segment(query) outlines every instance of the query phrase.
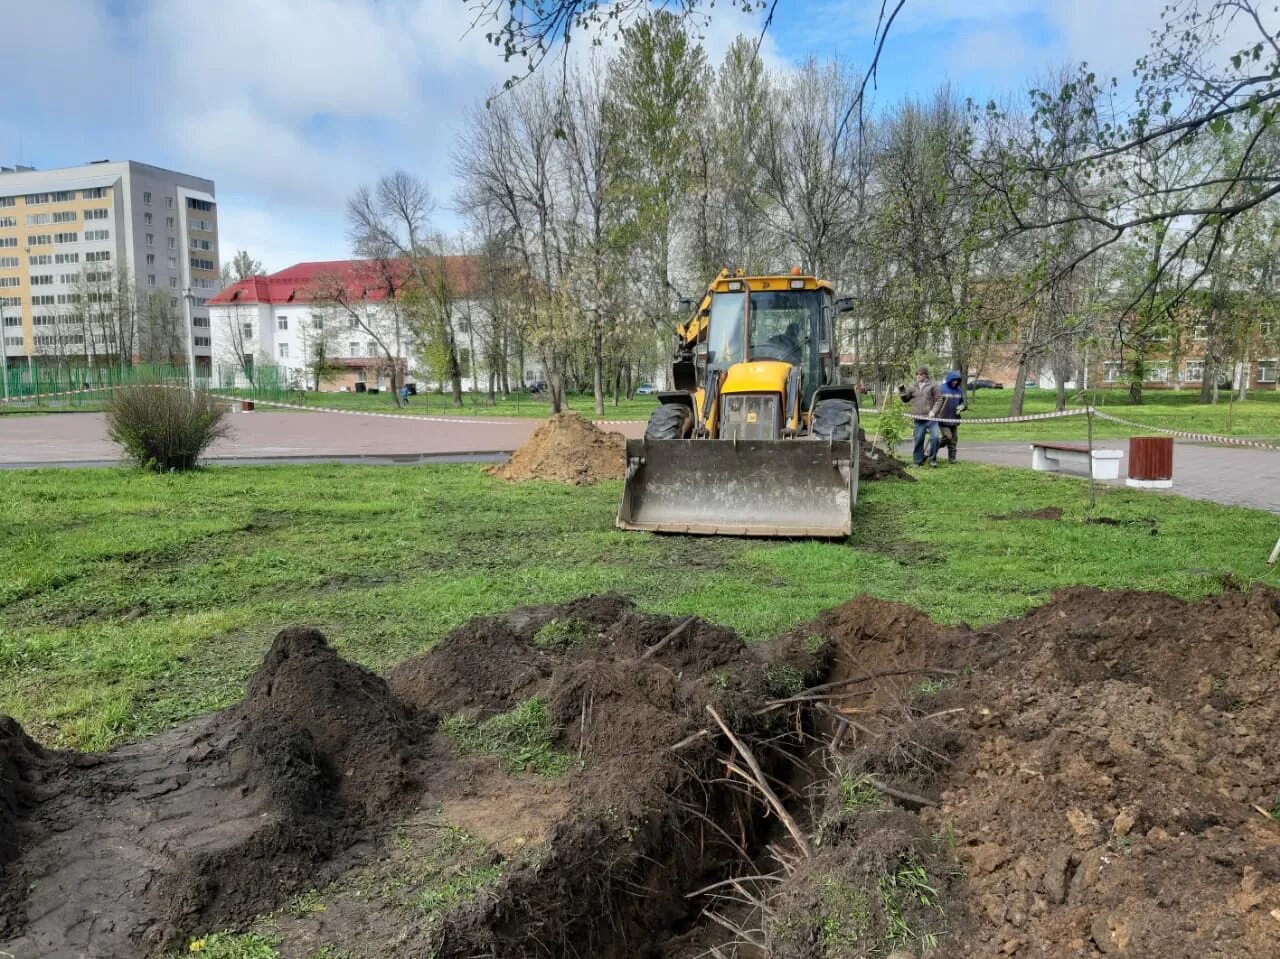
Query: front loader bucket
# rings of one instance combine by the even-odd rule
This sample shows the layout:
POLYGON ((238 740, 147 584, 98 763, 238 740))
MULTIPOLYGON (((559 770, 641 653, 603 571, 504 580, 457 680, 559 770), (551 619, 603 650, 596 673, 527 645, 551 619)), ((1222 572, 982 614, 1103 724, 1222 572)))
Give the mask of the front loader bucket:
POLYGON ((616 525, 623 529, 718 535, 841 538, 852 532, 852 509, 856 501, 858 482, 858 443, 828 443, 804 439, 768 440, 656 440, 627 440, 627 473, 616 525))

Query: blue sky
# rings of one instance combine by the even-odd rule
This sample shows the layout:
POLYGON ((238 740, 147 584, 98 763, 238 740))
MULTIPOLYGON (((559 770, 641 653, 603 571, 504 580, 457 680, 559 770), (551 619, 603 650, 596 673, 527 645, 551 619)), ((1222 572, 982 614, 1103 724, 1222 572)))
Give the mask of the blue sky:
MULTIPOLYGON (((342 203, 354 188, 400 166, 427 178, 440 201, 439 224, 451 229, 449 147, 462 119, 509 70, 480 34, 468 33, 467 0, 44 0, 36 4, 1 0, 6 44, 0 71, 5 92, 0 118, 0 162, 50 168, 104 158, 138 160, 212 178, 216 182, 224 259, 243 246, 274 271, 297 261, 348 256, 342 203)), ((1164 0, 908 0, 880 60, 878 100, 927 94, 943 82, 979 100, 1017 90, 1038 73, 1064 63, 1086 60, 1102 75, 1128 76, 1134 59, 1144 51, 1164 0)), ((764 48, 769 64, 781 70, 807 56, 841 56, 860 66, 870 59, 879 0, 781 0, 764 48)), ((704 43, 714 63, 739 31, 759 35, 759 21, 720 2, 704 30, 704 43)))

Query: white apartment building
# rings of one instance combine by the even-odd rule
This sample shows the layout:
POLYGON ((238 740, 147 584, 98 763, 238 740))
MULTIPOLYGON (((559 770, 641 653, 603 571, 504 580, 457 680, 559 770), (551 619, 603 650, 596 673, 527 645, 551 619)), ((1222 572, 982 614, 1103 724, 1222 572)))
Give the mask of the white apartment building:
POLYGON ((220 288, 216 201, 213 181, 131 161, 97 161, 82 166, 50 170, 0 167, 0 313, 3 317, 4 346, 9 365, 39 363, 57 353, 58 358, 91 360, 95 353, 137 355, 148 304, 159 307, 178 328, 183 354, 187 341, 186 310, 189 302, 196 366, 209 370, 212 350, 207 302, 220 288), (123 268, 136 285, 139 323, 134 343, 117 343, 105 332, 106 342, 85 342, 83 324, 78 328, 69 321, 86 289, 102 289, 93 296, 111 297, 109 277, 117 277, 123 268))
MULTIPOLYGON (((315 388, 314 364, 321 349, 327 370, 320 383, 321 390, 348 390, 386 388, 390 385, 390 365, 377 340, 389 345, 404 381, 423 383, 410 329, 396 329, 393 297, 388 297, 387 285, 398 287, 400 278, 394 276, 390 285, 369 260, 302 262, 270 275, 246 278, 226 287, 209 301, 215 379, 223 386, 245 386, 254 368, 269 365, 282 369, 283 378, 296 387, 315 388), (351 311, 332 302, 336 291, 351 311)), ((470 356, 479 353, 488 328, 488 315, 473 296, 478 266, 472 257, 450 256, 441 261, 455 299, 452 309, 464 371, 470 370, 470 356)), ((467 391, 478 387, 469 374, 462 385, 467 391)))

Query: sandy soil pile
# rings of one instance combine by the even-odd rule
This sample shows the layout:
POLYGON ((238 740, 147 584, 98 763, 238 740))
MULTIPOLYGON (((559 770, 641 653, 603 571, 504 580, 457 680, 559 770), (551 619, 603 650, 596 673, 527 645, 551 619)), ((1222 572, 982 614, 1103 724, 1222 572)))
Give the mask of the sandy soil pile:
POLYGON ((540 425, 528 442, 515 452, 507 463, 488 471, 494 475, 511 482, 545 480, 576 485, 589 485, 608 479, 622 479, 625 469, 625 441, 621 434, 604 432, 575 412, 564 412, 550 417, 540 425))

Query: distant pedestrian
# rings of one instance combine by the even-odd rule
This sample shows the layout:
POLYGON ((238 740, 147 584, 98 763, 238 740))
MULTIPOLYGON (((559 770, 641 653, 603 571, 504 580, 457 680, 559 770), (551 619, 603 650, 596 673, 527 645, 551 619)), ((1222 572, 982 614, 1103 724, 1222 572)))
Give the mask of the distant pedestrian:
POLYGON ((407 384, 403 384, 400 389, 400 396, 402 405, 408 405, 410 392, 407 384))
POLYGON ((913 441, 913 460, 916 466, 922 466, 927 459, 931 466, 936 466, 939 441, 938 424, 931 419, 937 416, 943 401, 939 387, 930 380, 927 368, 922 366, 917 371, 916 383, 910 387, 903 385, 899 387, 899 395, 902 401, 909 404, 909 416, 914 420, 913 441))
MULTIPOLYGON (((948 371, 940 390, 942 402, 938 418, 945 420, 956 420, 966 408, 964 392, 961 388, 962 377, 959 371, 948 371)), ((947 450, 947 460, 952 463, 956 462, 958 449, 958 424, 939 423, 941 443, 947 450)))

